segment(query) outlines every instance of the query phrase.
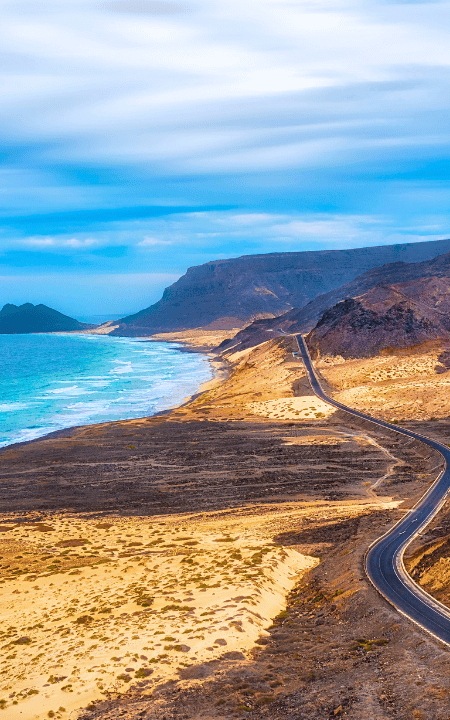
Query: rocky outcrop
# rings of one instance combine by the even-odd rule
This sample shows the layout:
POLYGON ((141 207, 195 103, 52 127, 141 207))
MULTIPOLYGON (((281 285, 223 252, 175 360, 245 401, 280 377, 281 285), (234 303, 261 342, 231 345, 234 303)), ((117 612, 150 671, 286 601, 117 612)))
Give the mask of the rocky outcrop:
POLYGON ((78 321, 42 304, 36 305, 30 303, 26 303, 20 306, 9 304, 4 305, 0 313, 0 334, 16 334, 70 331, 82 330, 94 327, 78 321))
MULTIPOLYGON (((156 303, 133 315, 122 318, 112 334, 134 336, 204 327, 218 329, 243 326, 255 320, 278 316, 297 308, 302 308, 318 295, 332 291, 373 267, 399 261, 413 262, 431 258, 450 249, 450 239, 422 243, 343 250, 256 255, 210 262, 190 269, 175 283, 164 291, 163 297, 156 303)), ((321 313, 312 322, 312 327, 321 313)))
POLYGON ((449 336, 449 327, 445 327, 434 318, 424 316, 418 307, 404 300, 378 311, 362 300, 350 298, 335 305, 326 312, 316 326, 307 336, 306 340, 313 357, 317 358, 324 355, 339 356, 346 358, 359 358, 375 356, 383 350, 408 347, 419 345, 427 341, 449 336))

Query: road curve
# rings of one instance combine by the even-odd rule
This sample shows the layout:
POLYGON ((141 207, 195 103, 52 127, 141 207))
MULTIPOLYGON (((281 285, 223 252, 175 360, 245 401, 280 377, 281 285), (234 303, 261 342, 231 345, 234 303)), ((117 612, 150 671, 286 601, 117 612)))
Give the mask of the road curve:
POLYGON ((450 645, 450 610, 437 601, 416 584, 407 573, 403 563, 403 555, 406 548, 412 541, 430 522, 444 504, 450 489, 450 449, 438 442, 409 430, 403 429, 355 410, 329 397, 325 394, 315 373, 306 343, 301 335, 295 335, 298 345, 314 393, 328 403, 353 415, 395 432, 421 441, 438 451, 445 459, 445 468, 416 505, 397 523, 369 547, 365 557, 365 570, 369 579, 382 596, 392 604, 398 611, 445 644, 450 645))

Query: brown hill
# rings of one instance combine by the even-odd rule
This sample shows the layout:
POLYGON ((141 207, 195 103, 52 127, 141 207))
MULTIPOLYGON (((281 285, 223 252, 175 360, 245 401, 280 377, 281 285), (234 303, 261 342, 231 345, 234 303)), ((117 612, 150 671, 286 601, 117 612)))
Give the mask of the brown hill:
MULTIPOLYGON (((226 341, 219 347, 222 352, 232 347, 236 350, 248 348, 271 338, 281 330, 288 333, 308 333, 328 309, 348 298, 359 298, 377 287, 391 288, 383 301, 385 309, 396 303, 411 301, 417 305, 413 312, 428 318, 437 328, 444 328, 445 324, 443 315, 450 312, 450 252, 430 260, 414 263, 397 262, 371 269, 345 285, 317 297, 304 307, 299 309, 294 309, 277 318, 259 320, 240 331, 232 340, 226 341), (391 298, 389 292, 395 293, 391 298)), ((365 306, 369 307, 371 303, 381 303, 382 290, 378 294, 367 296, 365 306)))
POLYGON ((214 261, 190 269, 175 283, 164 291, 163 297, 156 303, 135 314, 121 319, 112 334, 134 336, 204 327, 214 329, 241 327, 258 318, 273 318, 296 308, 302 308, 320 293, 327 293, 350 281, 371 268, 399 261, 411 262, 430 259, 438 254, 450 251, 450 239, 438 241, 345 250, 266 254, 214 261))
POLYGON ((444 328, 419 312, 415 304, 402 301, 393 304, 385 310, 375 310, 359 300, 350 298, 337 304, 327 311, 317 325, 307 336, 307 342, 313 357, 317 358, 323 355, 340 356, 347 358, 358 358, 371 357, 388 348, 401 348, 419 345, 427 341, 449 336, 449 328, 444 328))

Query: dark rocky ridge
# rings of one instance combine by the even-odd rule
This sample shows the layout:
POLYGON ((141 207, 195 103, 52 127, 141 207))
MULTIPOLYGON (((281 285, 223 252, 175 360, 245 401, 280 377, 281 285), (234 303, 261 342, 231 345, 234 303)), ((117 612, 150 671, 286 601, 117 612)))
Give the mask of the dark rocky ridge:
POLYGON ((294 308, 302 308, 320 293, 327 293, 352 280, 362 273, 374 267, 400 261, 409 262, 428 260, 438 254, 450 251, 450 238, 446 240, 345 250, 335 250, 257 255, 209 262, 200 266, 189 268, 185 275, 164 291, 163 297, 156 303, 133 315, 125 317, 118 321, 119 326, 112 334, 129 336, 150 335, 157 332, 182 330, 200 327, 215 329, 243 326, 255 319, 278 316, 294 308))
POLYGON ((443 324, 423 315, 415 304, 406 301, 394 302, 385 310, 376 310, 367 303, 363 295, 363 300, 350 298, 337 304, 325 313, 317 325, 307 336, 307 343, 312 355, 316 359, 322 355, 341 356, 345 358, 355 358, 372 357, 389 348, 401 348, 415 346, 427 341, 449 336, 450 322, 443 324))
POLYGON ((4 305, 0 312, 0 334, 16 334, 84 330, 93 327, 93 326, 78 321, 42 304, 36 305, 30 303, 26 303, 20 306, 9 304, 4 305))
POLYGON ((410 263, 397 262, 370 269, 352 281, 338 288, 317 297, 303 308, 296 308, 276 318, 258 320, 242 330, 231 340, 224 341, 218 349, 219 351, 242 350, 268 340, 278 333, 278 328, 288 333, 308 333, 328 310, 338 303, 348 298, 358 298, 377 287, 386 289, 366 298, 366 303, 379 303, 384 292, 384 309, 403 301, 416 303, 416 312, 428 318, 441 334, 445 329, 445 316, 450 314, 450 252, 427 261, 410 263))

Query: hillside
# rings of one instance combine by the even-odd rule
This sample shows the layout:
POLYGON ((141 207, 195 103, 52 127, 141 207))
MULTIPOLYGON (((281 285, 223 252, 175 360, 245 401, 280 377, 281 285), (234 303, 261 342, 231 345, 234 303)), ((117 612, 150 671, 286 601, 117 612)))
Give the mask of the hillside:
MULTIPOLYGON (((369 270, 352 281, 328 293, 320 295, 303 308, 294 309, 277 318, 258 320, 241 331, 231 340, 225 341, 219 347, 221 351, 240 350, 253 346, 271 338, 277 333, 279 328, 288 333, 308 333, 327 311, 348 298, 359 298, 377 287, 385 289, 367 296, 365 300, 365 307, 369 309, 378 303, 385 310, 399 303, 413 303, 417 305, 414 311, 418 313, 418 317, 427 318, 435 329, 432 333, 433 337, 441 337, 445 332, 446 316, 450 310, 450 252, 428 261, 410 263, 396 262, 369 270)), ((415 336, 410 334, 407 341, 408 346, 415 336)), ((399 340, 402 332, 398 326, 399 340)), ((375 349, 380 349, 382 344, 375 349)))
POLYGON ((36 305, 30 303, 26 303, 20 306, 9 304, 4 305, 0 312, 0 334, 16 334, 83 330, 93 326, 78 321, 42 304, 36 305))
POLYGON ((295 308, 302 308, 318 295, 327 293, 351 281, 371 268, 395 262, 416 262, 430 259, 441 253, 450 251, 450 239, 438 241, 390 246, 384 246, 344 250, 333 250, 259 255, 214 261, 188 269, 185 275, 164 291, 163 297, 156 303, 135 314, 122 318, 111 334, 130 336, 145 336, 160 332, 165 332, 202 327, 206 329, 225 329, 243 326, 256 319, 278 316, 295 308))
MULTIPOLYGON (((323 355, 338 356, 345 358, 358 358, 371 357, 386 349, 412 347, 433 340, 449 337, 450 324, 449 320, 440 322, 440 318, 432 312, 423 313, 417 304, 400 299, 398 292, 385 290, 389 300, 388 308, 379 308, 377 303, 370 303, 372 292, 359 299, 350 298, 337 304, 325 313, 317 325, 307 336, 307 342, 313 357, 317 358, 323 355)), ((384 287, 376 289, 382 291, 384 287)))

